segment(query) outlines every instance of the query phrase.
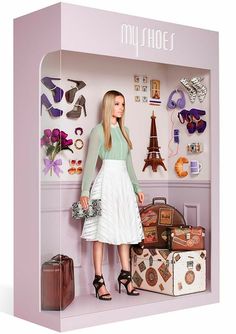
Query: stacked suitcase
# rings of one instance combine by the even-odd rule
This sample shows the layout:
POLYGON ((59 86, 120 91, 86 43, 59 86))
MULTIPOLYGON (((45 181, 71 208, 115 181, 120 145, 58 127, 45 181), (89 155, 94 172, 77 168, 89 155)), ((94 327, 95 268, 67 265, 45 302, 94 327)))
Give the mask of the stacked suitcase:
POLYGON ((134 287, 145 290, 175 296, 204 291, 206 288, 206 253, 204 241, 205 239, 205 230, 201 227, 186 226, 185 219, 179 211, 166 203, 166 198, 153 198, 152 204, 145 207, 140 210, 140 214, 142 221, 145 238, 142 243, 132 246, 130 255, 131 259, 131 272, 134 287))

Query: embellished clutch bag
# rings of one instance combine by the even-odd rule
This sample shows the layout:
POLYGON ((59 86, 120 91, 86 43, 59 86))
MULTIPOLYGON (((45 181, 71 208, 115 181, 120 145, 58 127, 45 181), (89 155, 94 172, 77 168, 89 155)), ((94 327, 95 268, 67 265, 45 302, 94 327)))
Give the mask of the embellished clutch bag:
POLYGON ((72 218, 76 219, 85 218, 90 218, 98 216, 101 216, 101 199, 89 199, 89 205, 87 210, 83 209, 83 208, 80 202, 76 202, 72 204, 72 218))

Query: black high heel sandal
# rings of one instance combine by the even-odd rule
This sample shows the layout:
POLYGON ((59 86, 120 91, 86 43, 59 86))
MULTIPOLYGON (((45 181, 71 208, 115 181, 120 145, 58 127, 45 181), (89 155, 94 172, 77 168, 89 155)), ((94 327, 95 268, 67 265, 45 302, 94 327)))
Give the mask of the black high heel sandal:
POLYGON ((134 287, 129 293, 128 288, 128 284, 132 281, 131 278, 131 273, 132 272, 121 269, 121 271, 118 278, 119 288, 119 293, 121 293, 121 284, 123 284, 125 286, 127 294, 133 296, 138 296, 139 294, 140 293, 136 291, 134 287), (125 283, 120 280, 126 280, 126 282, 125 283))
POLYGON ((98 291, 101 287, 102 286, 104 285, 105 287, 105 283, 104 280, 103 275, 96 275, 95 273, 95 277, 93 282, 94 288, 95 286, 96 297, 97 299, 97 295, 100 300, 110 300, 113 298, 111 297, 105 297, 110 295, 110 293, 107 293, 99 296, 98 291))

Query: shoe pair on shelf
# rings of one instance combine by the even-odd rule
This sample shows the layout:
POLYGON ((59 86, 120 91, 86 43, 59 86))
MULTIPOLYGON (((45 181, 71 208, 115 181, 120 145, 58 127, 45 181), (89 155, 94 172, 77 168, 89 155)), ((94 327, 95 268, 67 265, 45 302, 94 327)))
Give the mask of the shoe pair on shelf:
POLYGON ((182 78, 180 81, 187 91, 188 94, 191 102, 194 103, 197 95, 200 102, 203 102, 205 98, 207 93, 207 89, 206 87, 202 82, 204 78, 200 77, 194 77, 190 80, 185 78, 182 78))
POLYGON ((203 133, 207 125, 207 122, 201 119, 201 116, 203 116, 207 113, 203 110, 201 110, 193 108, 189 110, 184 109, 180 112, 178 113, 178 117, 181 124, 184 124, 186 120, 187 124, 187 129, 190 134, 195 133, 193 132, 198 131, 198 133, 203 133))
MULTIPOLYGON (((124 285, 126 289, 127 295, 133 296, 137 296, 140 294, 133 288, 130 292, 128 289, 128 284, 132 281, 131 278, 131 273, 132 272, 121 269, 121 271, 118 277, 119 291, 120 294, 121 292, 121 284, 123 284, 124 285)), ((96 298, 98 297, 101 300, 111 300, 112 298, 109 292, 101 295, 98 294, 99 289, 104 285, 105 287, 105 282, 103 276, 104 275, 96 275, 95 273, 95 277, 93 282, 94 288, 95 286, 96 298)))
MULTIPOLYGON (((55 85, 52 80, 60 80, 60 78, 57 78, 45 77, 41 79, 41 82, 52 92, 53 98, 56 103, 60 102, 63 96, 64 92, 60 87, 55 85)), ((77 100, 72 110, 70 111, 66 114, 68 118, 73 118, 71 119, 79 118, 81 114, 81 109, 83 108, 85 116, 87 116, 85 105, 86 100, 85 99, 83 95, 81 95, 77 100)), ((67 80, 73 82, 77 85, 73 87, 65 93, 65 98, 68 103, 72 103, 74 100, 76 92, 86 86, 86 85, 83 81, 79 81, 70 79, 67 80)), ((42 94, 41 99, 41 109, 43 104, 44 105, 52 117, 58 117, 62 115, 63 111, 59 109, 53 107, 49 100, 45 94, 42 94)), ((42 110, 41 113, 42 115, 42 110)))

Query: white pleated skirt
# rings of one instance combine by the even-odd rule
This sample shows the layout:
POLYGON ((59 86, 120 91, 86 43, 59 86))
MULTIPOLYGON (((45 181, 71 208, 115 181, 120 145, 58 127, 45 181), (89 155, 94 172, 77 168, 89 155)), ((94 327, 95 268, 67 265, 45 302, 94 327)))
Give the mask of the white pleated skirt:
POLYGON ((134 244, 138 243, 144 239, 144 235, 136 197, 128 172, 125 160, 118 160, 104 159, 101 168, 94 181, 90 194, 90 199, 101 199, 101 205, 102 215, 84 220, 84 222, 81 237, 89 241, 100 241, 102 242, 116 245, 121 244, 134 244))

